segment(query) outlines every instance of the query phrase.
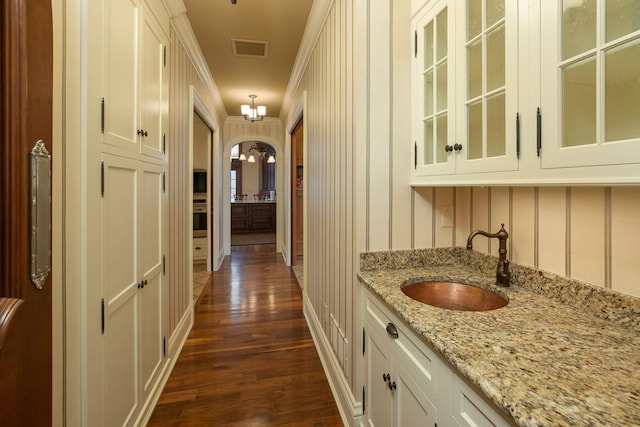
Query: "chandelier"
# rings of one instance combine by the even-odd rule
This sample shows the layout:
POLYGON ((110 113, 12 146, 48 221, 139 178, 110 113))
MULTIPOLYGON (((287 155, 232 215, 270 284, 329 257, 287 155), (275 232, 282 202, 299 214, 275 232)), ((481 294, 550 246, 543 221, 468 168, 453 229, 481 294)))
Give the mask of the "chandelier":
POLYGON ((275 154, 275 149, 268 144, 260 142, 256 142, 248 149, 249 157, 247 158, 245 154, 241 153, 238 159, 242 161, 246 160, 250 163, 255 163, 255 157, 253 153, 255 152, 258 157, 263 158, 267 157, 267 163, 276 163, 275 154))
POLYGON ((259 106, 255 107, 254 102, 257 95, 252 94, 248 96, 251 98, 251 105, 241 105, 241 113, 244 117, 244 118, 252 123, 256 121, 262 121, 266 114, 266 106, 259 106))

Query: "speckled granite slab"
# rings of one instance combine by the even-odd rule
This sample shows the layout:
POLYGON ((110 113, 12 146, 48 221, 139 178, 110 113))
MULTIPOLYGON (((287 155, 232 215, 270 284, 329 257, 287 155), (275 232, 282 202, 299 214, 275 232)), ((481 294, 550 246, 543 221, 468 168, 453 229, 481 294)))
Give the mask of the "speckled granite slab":
POLYGON ((497 258, 461 248, 443 248, 408 251, 362 253, 360 279, 429 344, 521 426, 555 426, 600 425, 623 426, 640 425, 640 299, 528 268, 511 264, 511 288, 499 288, 494 285, 497 258), (487 312, 466 312, 441 309, 414 301, 401 292, 401 286, 423 280, 448 280, 472 284, 498 292, 509 299, 507 307, 487 312))

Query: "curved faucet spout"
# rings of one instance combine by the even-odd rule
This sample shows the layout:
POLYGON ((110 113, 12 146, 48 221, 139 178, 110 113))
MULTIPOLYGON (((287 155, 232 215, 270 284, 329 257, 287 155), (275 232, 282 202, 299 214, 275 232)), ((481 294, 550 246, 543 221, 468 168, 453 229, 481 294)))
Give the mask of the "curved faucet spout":
POLYGON ((499 241, 499 259, 497 267, 496 281, 496 285, 505 287, 509 286, 510 277, 509 266, 509 262, 506 258, 507 252, 506 243, 509 236, 507 232, 504 228, 504 224, 501 224, 501 229, 496 233, 490 233, 480 230, 473 230, 468 237, 466 249, 471 250, 472 248, 472 241, 475 236, 479 234, 489 238, 497 238, 499 241))

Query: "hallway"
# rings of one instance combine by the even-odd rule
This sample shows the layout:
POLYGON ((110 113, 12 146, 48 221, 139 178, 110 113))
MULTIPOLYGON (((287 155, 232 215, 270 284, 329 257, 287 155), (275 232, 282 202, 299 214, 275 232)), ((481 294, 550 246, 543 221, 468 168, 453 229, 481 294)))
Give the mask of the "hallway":
POLYGON ((343 425, 303 315, 301 298, 292 270, 284 264, 280 253, 256 253, 232 250, 232 255, 226 258, 221 269, 213 274, 196 306, 194 325, 151 418, 148 426, 339 426, 343 425))

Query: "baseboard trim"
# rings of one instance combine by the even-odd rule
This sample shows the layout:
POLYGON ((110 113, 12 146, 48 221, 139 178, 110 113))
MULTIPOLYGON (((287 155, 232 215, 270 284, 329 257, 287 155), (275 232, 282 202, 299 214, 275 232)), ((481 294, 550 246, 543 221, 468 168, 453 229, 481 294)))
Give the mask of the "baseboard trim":
POLYGON ((304 295, 303 312, 309 328, 335 400, 337 404, 341 417, 345 426, 359 426, 361 415, 361 404, 355 399, 343 374, 338 361, 332 351, 329 343, 309 299, 304 295))

